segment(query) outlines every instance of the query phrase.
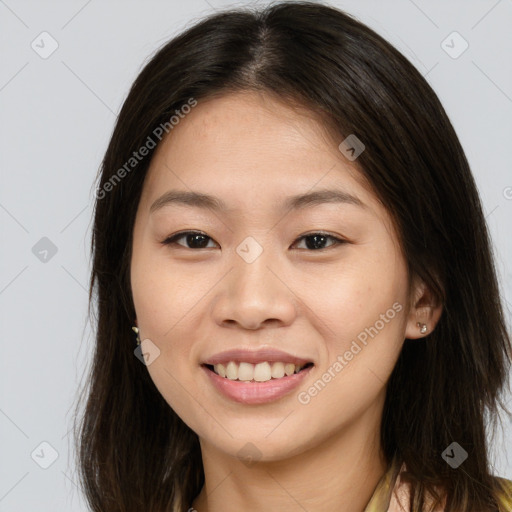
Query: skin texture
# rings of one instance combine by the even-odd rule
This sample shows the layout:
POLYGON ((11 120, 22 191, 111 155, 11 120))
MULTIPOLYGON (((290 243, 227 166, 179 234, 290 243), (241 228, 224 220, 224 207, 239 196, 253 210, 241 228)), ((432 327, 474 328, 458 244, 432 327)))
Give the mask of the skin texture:
POLYGON ((141 340, 148 338, 160 349, 160 354, 147 368, 153 381, 169 405, 200 438, 206 483, 193 505, 198 512, 261 511, 363 511, 386 467, 378 438, 387 382, 406 338, 420 338, 433 331, 442 309, 430 305, 430 291, 416 278, 412 295, 408 296, 409 275, 389 215, 364 183, 353 162, 347 160, 316 117, 295 110, 262 93, 242 92, 200 102, 158 146, 145 181, 135 223, 131 267, 132 290, 141 340), (224 349, 274 347, 315 362, 301 388, 270 404, 244 405, 225 398, 210 383, 199 363, 224 349), (311 387, 365 329, 375 325, 395 302, 402 306, 355 356, 307 405, 299 402, 297 394, 311 387), (282 198, 323 188, 343 190, 357 196, 367 207, 344 204, 321 204, 295 211, 282 211, 282 198), (150 205, 169 189, 200 192, 217 196, 230 206, 228 214, 174 203, 149 214, 150 205), (188 248, 186 237, 169 246, 160 242, 176 232, 189 229, 207 233, 207 248, 188 248), (248 264, 235 250, 247 236, 253 236, 264 250, 256 260, 248 264), (302 235, 325 231, 348 242, 338 245, 327 237, 323 249, 309 249, 302 235), (258 448, 258 462, 249 466, 236 455, 249 441, 258 448), (416 322, 428 323, 428 333, 421 334, 416 322))

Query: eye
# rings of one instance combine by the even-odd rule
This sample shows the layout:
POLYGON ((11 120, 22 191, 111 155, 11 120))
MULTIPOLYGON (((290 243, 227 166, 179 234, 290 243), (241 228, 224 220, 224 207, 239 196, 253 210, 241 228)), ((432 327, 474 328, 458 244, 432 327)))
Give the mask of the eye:
POLYGON ((207 248, 208 240, 213 240, 204 233, 199 231, 184 231, 170 236, 160 243, 165 245, 177 244, 186 248, 193 249, 202 249, 207 248), (176 241, 185 238, 187 245, 180 244, 176 241))
MULTIPOLYGON (((213 239, 204 233, 199 231, 183 231, 167 237, 164 241, 160 242, 164 245, 176 244, 189 249, 201 249, 208 248, 208 240, 214 241, 213 239), (185 239, 185 244, 179 243, 180 239, 185 239)), ((314 251, 320 250, 346 243, 346 241, 338 237, 322 232, 309 233, 298 238, 295 242, 304 240, 307 243, 305 248, 314 251), (330 239, 334 242, 325 247, 325 242, 330 239)))
POLYGON ((331 235, 327 233, 320 232, 316 232, 301 236, 297 240, 306 240, 306 248, 312 250, 316 251, 324 249, 346 243, 346 241, 338 237, 331 235), (324 247, 324 242, 329 239, 335 241, 327 247, 324 247))

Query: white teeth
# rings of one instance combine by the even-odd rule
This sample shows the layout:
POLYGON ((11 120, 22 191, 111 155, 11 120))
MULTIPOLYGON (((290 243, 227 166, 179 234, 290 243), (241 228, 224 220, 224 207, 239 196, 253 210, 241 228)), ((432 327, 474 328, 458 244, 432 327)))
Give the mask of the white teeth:
POLYGON ((271 376, 274 378, 280 378, 284 377, 285 373, 284 368, 284 364, 280 362, 275 362, 277 363, 273 363, 271 370, 271 376))
POLYGON ((255 365, 254 368, 254 377, 253 377, 255 381, 262 382, 267 381, 271 379, 271 365, 267 362, 263 362, 255 365))
POLYGON ((254 376, 254 365, 253 365, 249 363, 242 362, 239 364, 238 371, 238 380, 247 381, 253 380, 254 376))
POLYGON ((278 379, 283 377, 292 375, 299 372, 304 366, 297 365, 290 363, 276 362, 272 363, 266 362, 262 362, 255 365, 250 363, 244 362, 237 363, 231 360, 225 367, 223 364, 214 364, 214 372, 223 377, 233 380, 264 382, 274 379, 278 379))
MULTIPOLYGON (((238 366, 235 362, 231 361, 227 364, 226 369, 226 377, 231 380, 236 380, 238 377, 238 366)), ((215 365, 214 368, 215 370, 215 365)))
POLYGON ((226 377, 226 370, 224 366, 225 365, 219 364, 217 365, 215 365, 215 371, 222 377, 226 377))
POLYGON ((288 376, 293 374, 295 370, 295 365, 290 363, 286 364, 285 363, 284 370, 286 375, 288 376))

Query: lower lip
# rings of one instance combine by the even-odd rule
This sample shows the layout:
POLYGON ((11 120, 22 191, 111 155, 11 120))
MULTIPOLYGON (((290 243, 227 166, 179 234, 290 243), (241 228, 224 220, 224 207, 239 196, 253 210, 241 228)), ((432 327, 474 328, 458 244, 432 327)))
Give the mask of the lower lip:
POLYGON ((269 403, 277 400, 288 394, 300 384, 309 373, 313 366, 307 368, 295 374, 278 379, 274 379, 264 382, 236 381, 222 377, 210 370, 205 366, 201 366, 211 380, 212 384, 225 396, 237 402, 250 405, 269 403))

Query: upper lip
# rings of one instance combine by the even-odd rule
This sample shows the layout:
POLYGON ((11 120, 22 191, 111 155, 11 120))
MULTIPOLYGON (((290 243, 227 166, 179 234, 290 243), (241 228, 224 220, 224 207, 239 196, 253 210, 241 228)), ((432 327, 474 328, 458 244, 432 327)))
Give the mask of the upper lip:
POLYGON ((263 348, 258 350, 240 349, 232 349, 215 354, 202 362, 202 364, 209 365, 222 364, 226 364, 231 361, 238 362, 246 362, 254 364, 267 361, 268 362, 276 362, 291 363, 300 366, 304 365, 313 361, 294 356, 283 351, 271 348, 263 348))

